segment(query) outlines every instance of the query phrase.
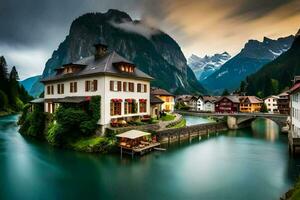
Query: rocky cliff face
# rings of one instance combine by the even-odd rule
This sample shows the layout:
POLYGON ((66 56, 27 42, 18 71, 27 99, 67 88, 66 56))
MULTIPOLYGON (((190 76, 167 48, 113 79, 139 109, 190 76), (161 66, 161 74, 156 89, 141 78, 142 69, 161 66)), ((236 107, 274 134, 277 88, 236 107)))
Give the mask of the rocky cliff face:
POLYGON ((211 75, 201 83, 209 90, 219 94, 225 89, 233 90, 238 88, 241 81, 251 74, 252 74, 259 70, 262 66, 278 57, 280 55, 285 52, 290 48, 292 43, 294 39, 294 36, 287 36, 289 37, 280 38, 276 40, 273 40, 265 37, 262 42, 255 40, 249 40, 245 45, 241 52, 229 60, 218 70, 211 75))
POLYGON ((75 61, 93 54, 94 50, 93 45, 99 42, 104 42, 109 45, 109 50, 114 50, 129 60, 133 61, 137 67, 156 79, 152 83, 153 86, 161 87, 169 91, 177 94, 184 93, 197 93, 204 92, 204 89, 197 81, 194 74, 188 66, 185 58, 178 44, 168 35, 157 29, 148 26, 142 22, 138 21, 133 21, 129 15, 123 12, 116 10, 110 10, 106 13, 94 13, 86 14, 73 21, 68 35, 64 41, 59 45, 58 49, 54 51, 52 56, 47 62, 43 74, 43 78, 53 74, 56 67, 63 64, 75 61))

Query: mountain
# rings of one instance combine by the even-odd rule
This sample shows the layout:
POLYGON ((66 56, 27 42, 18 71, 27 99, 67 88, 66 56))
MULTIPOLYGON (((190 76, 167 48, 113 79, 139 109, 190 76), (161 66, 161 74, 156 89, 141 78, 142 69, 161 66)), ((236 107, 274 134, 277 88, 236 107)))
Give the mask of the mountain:
POLYGON ((206 88, 214 93, 221 93, 224 89, 233 90, 239 87, 241 81, 245 79, 249 75, 254 73, 267 63, 268 63, 289 49, 294 39, 294 36, 289 36, 287 37, 281 38, 274 40, 264 37, 262 42, 255 40, 249 40, 245 45, 241 52, 226 62, 219 70, 215 72, 202 82, 201 82, 206 88))
POLYGON ((212 56, 206 56, 202 58, 195 55, 194 54, 189 57, 188 60, 188 64, 195 74, 198 81, 200 81, 200 82, 204 80, 209 76, 219 69, 223 64, 231 58, 231 56, 226 52, 225 52, 221 54, 215 54, 212 56))
POLYGON ((30 77, 24 80, 20 81, 21 84, 30 95, 34 97, 38 97, 43 91, 42 89, 44 88, 41 88, 41 90, 39 90, 35 87, 32 87, 37 83, 38 83, 41 77, 41 75, 37 75, 37 76, 30 77))
POLYGON ((110 50, 114 50, 122 56, 136 64, 138 68, 156 79, 151 82, 152 86, 160 87, 169 91, 175 94, 186 93, 203 93, 205 90, 198 82, 192 70, 188 67, 187 62, 179 46, 174 39, 162 31, 149 26, 145 23, 141 21, 133 21, 127 13, 116 10, 109 10, 105 13, 89 13, 81 16, 72 22, 69 33, 65 39, 53 53, 51 58, 47 62, 42 76, 47 77, 55 73, 54 69, 60 65, 76 61, 81 58, 93 55, 94 49, 93 45, 99 42, 103 42, 107 44, 110 50))
POLYGON ((295 37, 295 39, 290 49, 281 55, 271 62, 265 65, 259 70, 254 74, 248 77, 246 81, 246 92, 249 94, 258 95, 264 97, 272 94, 276 94, 286 89, 291 86, 293 79, 295 75, 300 75, 300 29, 295 37))

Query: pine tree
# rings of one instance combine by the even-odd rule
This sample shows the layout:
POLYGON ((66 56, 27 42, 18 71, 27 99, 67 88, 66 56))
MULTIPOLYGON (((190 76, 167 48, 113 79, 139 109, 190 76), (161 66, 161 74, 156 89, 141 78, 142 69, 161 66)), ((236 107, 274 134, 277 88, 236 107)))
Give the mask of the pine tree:
POLYGON ((229 95, 229 91, 226 89, 225 89, 222 94, 222 96, 225 96, 229 95))
POLYGON ((19 84, 18 82, 19 78, 18 73, 15 67, 16 66, 14 66, 11 71, 9 75, 9 87, 8 98, 10 103, 13 108, 16 108, 18 95, 19 88, 19 84))
POLYGON ((5 59, 2 55, 0 58, 0 90, 2 90, 5 94, 8 90, 8 86, 7 88, 8 80, 8 75, 7 64, 5 59))

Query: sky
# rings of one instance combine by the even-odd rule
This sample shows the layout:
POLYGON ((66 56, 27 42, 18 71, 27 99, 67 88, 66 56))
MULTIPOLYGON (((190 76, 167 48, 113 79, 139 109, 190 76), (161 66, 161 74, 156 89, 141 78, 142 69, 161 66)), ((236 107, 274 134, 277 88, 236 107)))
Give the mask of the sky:
POLYGON ((226 51, 233 55, 237 54, 249 39, 256 39, 262 41, 264 36, 275 39, 296 33, 300 27, 300 0, 0 0, 0 55, 4 55, 10 67, 16 65, 21 79, 36 75, 41 74, 47 60, 51 57, 52 53, 65 38, 74 19, 87 12, 105 12, 109 9, 118 9, 126 12, 134 19, 140 19, 155 27, 167 33, 177 41, 186 57, 195 54, 200 56, 209 55, 226 51))

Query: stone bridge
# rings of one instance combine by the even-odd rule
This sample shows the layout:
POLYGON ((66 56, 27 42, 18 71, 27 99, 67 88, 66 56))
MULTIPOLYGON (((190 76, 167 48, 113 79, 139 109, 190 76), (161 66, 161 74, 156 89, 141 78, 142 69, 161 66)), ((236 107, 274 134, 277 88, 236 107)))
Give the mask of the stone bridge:
POLYGON ((286 126, 288 117, 288 115, 277 114, 261 113, 204 113, 192 111, 175 111, 181 114, 193 115, 207 117, 212 116, 210 117, 224 118, 222 119, 227 118, 227 124, 229 129, 237 129, 247 127, 251 125, 251 122, 258 118, 262 118, 269 119, 276 123, 280 128, 280 129, 285 126, 286 126))

